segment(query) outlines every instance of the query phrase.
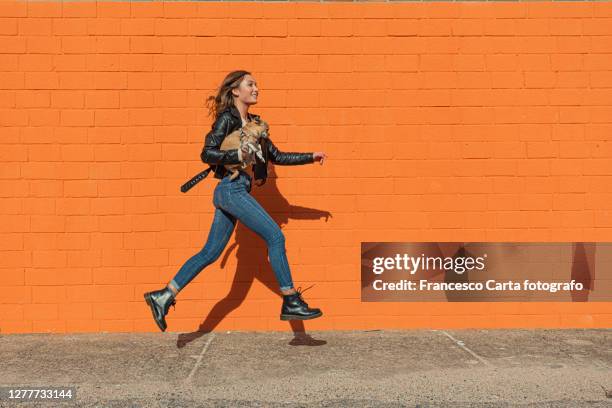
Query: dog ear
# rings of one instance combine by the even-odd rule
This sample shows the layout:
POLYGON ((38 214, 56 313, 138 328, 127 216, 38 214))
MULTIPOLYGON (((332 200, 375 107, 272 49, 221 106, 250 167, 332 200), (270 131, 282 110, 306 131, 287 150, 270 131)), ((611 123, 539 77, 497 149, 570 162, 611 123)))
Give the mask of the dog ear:
POLYGON ((262 125, 264 129, 262 133, 262 137, 266 138, 269 137, 269 126, 267 122, 263 121, 262 120, 262 125))

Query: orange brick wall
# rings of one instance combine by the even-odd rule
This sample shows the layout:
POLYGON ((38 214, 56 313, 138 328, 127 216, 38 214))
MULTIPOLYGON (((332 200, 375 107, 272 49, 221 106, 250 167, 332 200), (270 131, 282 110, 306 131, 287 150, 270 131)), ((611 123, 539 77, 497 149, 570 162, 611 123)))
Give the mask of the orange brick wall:
POLYGON ((295 3, 223 2, 0 2, 0 166, 1 333, 38 332, 158 331, 141 294, 166 284, 185 261, 203 247, 213 216, 212 193, 217 180, 210 176, 185 195, 178 187, 203 167, 198 157, 211 122, 202 104, 229 70, 246 69, 254 74, 261 91, 259 104, 251 109, 270 123, 272 138, 282 151, 324 151, 329 155, 325 165, 277 166, 263 189, 253 186, 253 194, 283 227, 295 285, 304 288, 314 284, 304 295, 311 306, 321 307, 325 317, 292 326, 278 319, 281 301, 262 239, 240 224, 223 255, 183 289, 168 317, 169 331, 214 330, 307 330, 394 328, 612 327, 612 303, 360 303, 360 241, 612 241, 612 2, 295 3))

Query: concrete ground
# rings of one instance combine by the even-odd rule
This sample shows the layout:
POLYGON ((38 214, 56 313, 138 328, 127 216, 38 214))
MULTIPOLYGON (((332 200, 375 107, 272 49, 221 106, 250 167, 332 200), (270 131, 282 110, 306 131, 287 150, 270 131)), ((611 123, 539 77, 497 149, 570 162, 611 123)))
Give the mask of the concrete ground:
POLYGON ((47 407, 64 406, 101 407, 355 407, 514 407, 612 407, 612 329, 596 330, 406 330, 311 332, 305 334, 245 332, 114 334, 37 334, 0 336, 0 385, 25 387, 46 386, 76 386, 76 401, 60 403, 0 401, 2 407, 47 407))

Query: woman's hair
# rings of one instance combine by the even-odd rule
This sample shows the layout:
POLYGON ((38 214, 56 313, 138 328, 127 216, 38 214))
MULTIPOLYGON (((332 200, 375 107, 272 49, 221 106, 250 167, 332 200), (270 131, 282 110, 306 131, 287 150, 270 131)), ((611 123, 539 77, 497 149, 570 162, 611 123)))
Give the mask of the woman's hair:
POLYGON ((218 89, 216 96, 212 95, 205 100, 209 110, 209 114, 213 119, 217 118, 218 114, 227 108, 234 105, 233 97, 231 90, 239 86, 245 75, 250 74, 250 72, 243 70, 235 70, 226 75, 218 89))

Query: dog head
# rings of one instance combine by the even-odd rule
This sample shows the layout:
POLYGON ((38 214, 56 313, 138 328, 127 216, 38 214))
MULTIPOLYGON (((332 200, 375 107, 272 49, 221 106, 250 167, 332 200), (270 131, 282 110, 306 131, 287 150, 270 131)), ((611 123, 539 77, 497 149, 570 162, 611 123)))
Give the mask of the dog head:
POLYGON ((241 130, 243 135, 244 135, 258 139, 261 138, 268 138, 268 132, 269 128, 267 123, 261 119, 257 119, 250 122, 243 126, 241 130))

